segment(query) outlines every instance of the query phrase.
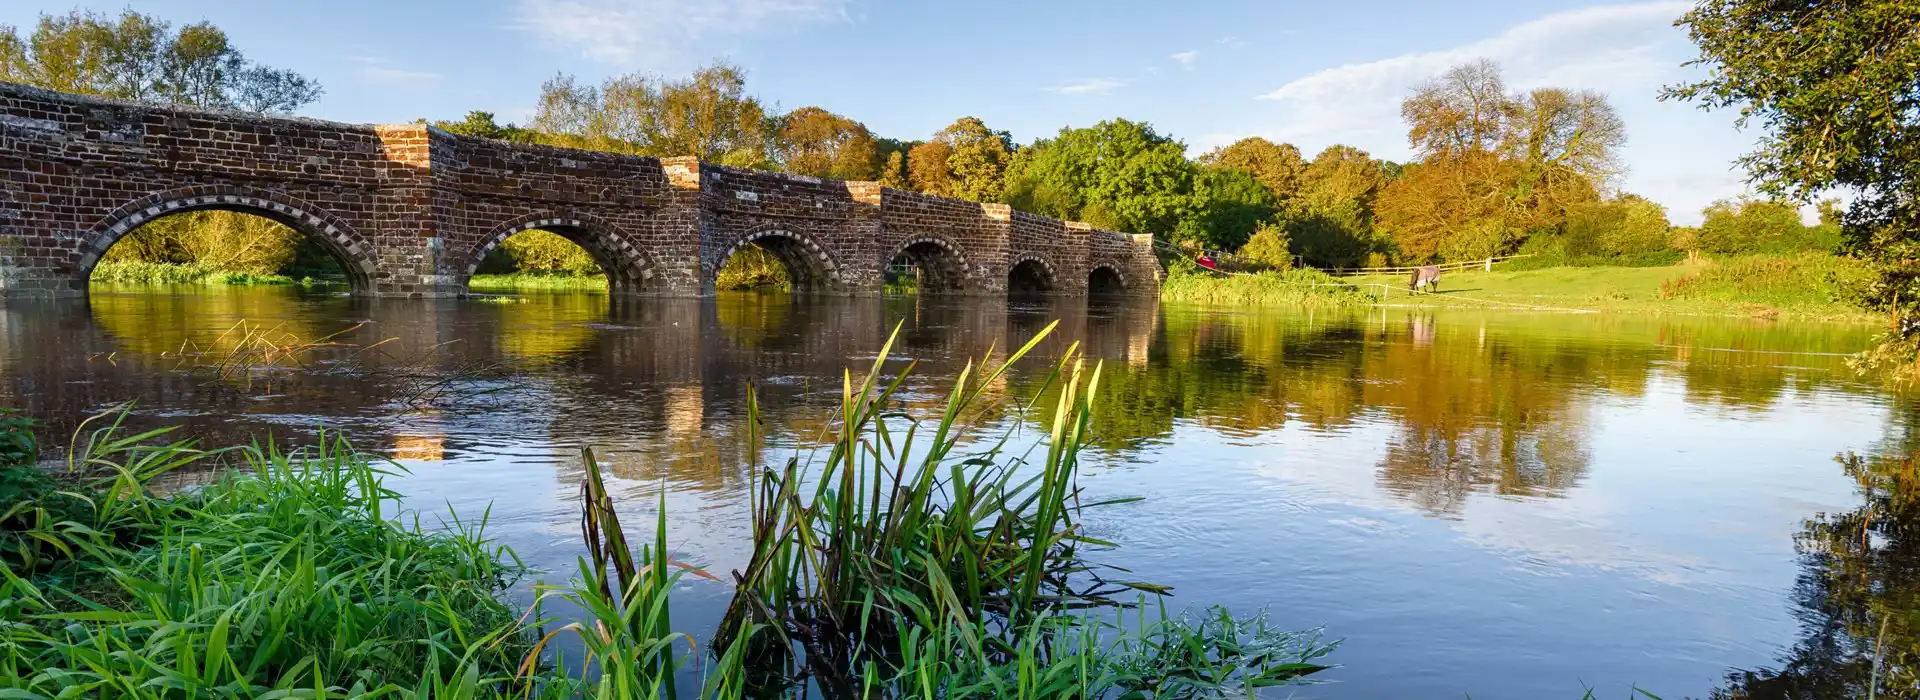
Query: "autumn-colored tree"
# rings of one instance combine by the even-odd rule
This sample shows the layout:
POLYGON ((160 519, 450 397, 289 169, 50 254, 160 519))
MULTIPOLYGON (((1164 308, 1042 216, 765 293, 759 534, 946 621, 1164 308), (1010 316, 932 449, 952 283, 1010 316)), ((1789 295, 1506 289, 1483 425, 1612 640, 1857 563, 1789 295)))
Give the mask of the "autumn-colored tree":
POLYGON ((984 202, 999 202, 1004 189, 1004 174, 1012 157, 1011 137, 1005 132, 992 130, 976 117, 963 117, 938 133, 928 142, 915 147, 909 154, 908 163, 911 178, 916 188, 924 192, 984 202))
POLYGON ((1301 188, 1307 164, 1296 146, 1285 143, 1277 144, 1260 137, 1248 137, 1203 155, 1197 160, 1203 165, 1226 167, 1249 172, 1283 202, 1295 196, 1301 188))
POLYGON ((909 151, 907 161, 908 178, 912 189, 928 194, 943 196, 957 196, 953 175, 949 167, 949 162, 953 149, 947 142, 936 139, 916 145, 909 151))
POLYGON ((817 107, 803 107, 783 117, 779 133, 779 160, 787 172, 805 175, 846 180, 871 180, 878 179, 881 162, 876 141, 864 124, 817 107))
POLYGON ((579 85, 572 76, 560 75, 544 83, 532 126, 549 140, 562 145, 653 156, 693 156, 735 167, 765 167, 771 163, 773 140, 765 108, 745 91, 745 72, 736 66, 718 62, 679 80, 639 74, 610 77, 598 87, 579 85))
POLYGON ((1556 233, 1565 224, 1568 207, 1599 200, 1603 185, 1619 171, 1615 155, 1625 138, 1623 124, 1603 95, 1549 87, 1522 94, 1507 94, 1498 65, 1482 60, 1455 67, 1417 88, 1402 104, 1402 114, 1409 126, 1409 140, 1421 162, 1382 194, 1380 223, 1408 260, 1489 256, 1511 251, 1533 233, 1556 233))

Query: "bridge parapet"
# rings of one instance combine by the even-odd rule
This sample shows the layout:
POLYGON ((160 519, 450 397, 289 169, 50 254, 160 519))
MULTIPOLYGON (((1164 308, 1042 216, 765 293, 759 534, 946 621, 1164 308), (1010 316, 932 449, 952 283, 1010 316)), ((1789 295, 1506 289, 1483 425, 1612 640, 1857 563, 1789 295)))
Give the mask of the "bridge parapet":
POLYGON ((343 263, 356 293, 385 296, 461 295, 481 259, 509 235, 533 228, 551 230, 583 246, 607 270, 616 292, 692 295, 710 292, 719 266, 743 245, 759 245, 785 262, 803 288, 822 292, 877 293, 889 263, 902 256, 918 265, 935 290, 1002 294, 1015 267, 1027 261, 1051 271, 1053 291, 1084 292, 1090 272, 1102 264, 1124 270, 1128 292, 1156 291, 1160 272, 1149 248, 1118 234, 987 204, 897 190, 872 182, 848 182, 732 168, 685 157, 657 158, 459 136, 423 124, 363 125, 117 102, 0 83, 0 293, 84 294, 91 271, 112 244, 147 221, 184 211, 222 209, 266 216, 315 239, 343 263))

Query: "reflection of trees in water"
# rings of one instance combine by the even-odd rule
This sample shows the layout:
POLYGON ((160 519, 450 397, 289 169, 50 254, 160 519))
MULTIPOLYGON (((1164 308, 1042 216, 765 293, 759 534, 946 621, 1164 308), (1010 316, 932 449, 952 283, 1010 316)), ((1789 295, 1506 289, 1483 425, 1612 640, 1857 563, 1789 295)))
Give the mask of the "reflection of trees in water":
POLYGON ((1457 513, 1471 492, 1484 492, 1514 496, 1558 496, 1575 485, 1586 474, 1591 458, 1582 441, 1588 427, 1580 420, 1563 415, 1559 419, 1521 428, 1488 426, 1457 430, 1434 426, 1406 425, 1395 436, 1380 467, 1380 478, 1388 490, 1407 498, 1420 508, 1436 513, 1457 513))
POLYGON ((1920 698, 1920 462, 1920 406, 1902 405, 1896 435, 1871 456, 1844 455, 1838 462, 1855 481, 1863 503, 1852 511, 1816 514, 1795 539, 1803 566, 1792 596, 1801 625, 1801 638, 1786 654, 1777 668, 1730 672, 1726 686, 1712 696, 1726 700, 1795 700, 1823 698, 1920 698))

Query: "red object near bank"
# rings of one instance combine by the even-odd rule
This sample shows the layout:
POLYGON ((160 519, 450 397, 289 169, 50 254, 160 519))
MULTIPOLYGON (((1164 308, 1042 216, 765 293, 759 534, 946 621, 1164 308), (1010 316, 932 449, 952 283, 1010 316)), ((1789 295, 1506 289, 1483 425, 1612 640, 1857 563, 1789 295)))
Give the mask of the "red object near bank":
POLYGON ((1196 259, 1196 261, 1199 265, 1210 270, 1217 270, 1218 268, 1216 261, 1210 256, 1203 254, 1196 259))

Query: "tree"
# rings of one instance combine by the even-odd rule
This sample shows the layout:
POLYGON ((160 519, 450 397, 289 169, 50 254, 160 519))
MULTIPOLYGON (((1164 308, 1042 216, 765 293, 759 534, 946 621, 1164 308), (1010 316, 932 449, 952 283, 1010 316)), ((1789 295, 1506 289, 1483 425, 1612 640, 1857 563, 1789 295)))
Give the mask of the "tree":
POLYGON ((745 94, 745 72, 736 66, 716 62, 681 80, 632 73, 610 78, 597 87, 579 85, 571 75, 558 76, 545 82, 532 126, 560 145, 653 156, 693 156, 735 167, 764 167, 772 161, 772 140, 766 111, 756 98, 745 94))
POLYGON ((1514 106, 1506 91, 1499 66, 1489 60, 1481 59, 1451 68, 1440 76, 1417 87, 1413 95, 1403 101, 1401 112, 1409 127, 1409 141, 1422 158, 1449 157, 1498 150, 1507 139, 1506 124, 1514 106))
POLYGON ((952 153, 952 146, 945 141, 935 140, 915 145, 909 153, 907 160, 908 179, 913 189, 923 193, 941 196, 956 196, 954 181, 948 162, 952 153))
POLYGON ((1760 0, 1705 0, 1680 20, 1701 52, 1689 65, 1705 66, 1709 74, 1702 80, 1668 87, 1662 98, 1697 102, 1705 109, 1738 108, 1740 125, 1760 124, 1765 132, 1756 151, 1740 159, 1750 177, 1765 193, 1802 202, 1834 187, 1856 191, 1844 218, 1844 233, 1851 251, 1869 260, 1877 271, 1876 282, 1858 293, 1871 308, 1895 308, 1894 340, 1905 341, 1920 331, 1920 324, 1899 322, 1920 309, 1920 69, 1920 33, 1914 30, 1920 6, 1915 0, 1857 0, 1849 2, 1783 3, 1760 0))
POLYGON ((262 66, 249 61, 222 30, 208 23, 191 24, 175 32, 169 23, 129 10, 114 18, 101 13, 74 11, 62 16, 42 15, 32 34, 22 39, 15 27, 0 25, 0 80, 32 85, 58 91, 156 103, 267 113, 288 113, 312 103, 323 93, 318 83, 296 73, 262 66))
POLYGON ((783 117, 779 133, 779 160, 787 172, 818 177, 846 180, 872 180, 878 177, 881 164, 877 143, 864 124, 817 107, 803 107, 783 117))
POLYGON ((454 134, 516 142, 531 143, 538 141, 538 134, 531 130, 518 127, 510 123, 505 125, 497 125, 495 115, 490 112, 476 110, 468 112, 465 118, 460 122, 444 121, 434 122, 434 126, 454 134))
POLYGON ((1239 252, 1239 256, 1253 262, 1270 268, 1283 270, 1291 268, 1293 260, 1287 233, 1285 229, 1270 223, 1261 223, 1256 229, 1239 252))
POLYGON ((1278 198, 1250 172, 1234 168, 1216 167, 1199 167, 1195 177, 1194 207, 1198 215, 1181 222, 1175 233, 1175 239, 1195 242, 1207 248, 1231 250, 1242 248, 1259 226, 1271 227, 1281 208, 1278 198))
POLYGON ((1203 155, 1198 159, 1200 164, 1238 169, 1250 173, 1282 202, 1294 197, 1300 190, 1307 165, 1298 148, 1291 144, 1276 144, 1261 137, 1248 137, 1203 155))
MULTIPOLYGON (((1066 219, 1078 219, 1101 227, 1206 243, 1207 227, 1199 216, 1208 210, 1197 197, 1198 168, 1185 158, 1185 144, 1157 133, 1146 123, 1114 119, 1086 128, 1063 128, 1053 139, 1041 139, 1023 150, 1008 173, 1005 200, 1017 208, 1066 219)), ((1215 193, 1235 192, 1234 197, 1253 197, 1249 190, 1217 179, 1215 193)), ((1263 189, 1245 175, 1237 182, 1263 189)))
POLYGON ((1692 249, 1722 255, 1753 253, 1789 254, 1803 252, 1830 251, 1840 242, 1833 237, 1830 229, 1804 226, 1798 207, 1784 200, 1718 200, 1703 210, 1703 222, 1692 244, 1692 249))
POLYGON ((963 117, 938 133, 930 141, 913 147, 907 157, 910 180, 918 191, 982 202, 999 202, 1004 190, 1004 174, 1012 157, 1011 137, 1005 132, 991 130, 977 117, 963 117))

